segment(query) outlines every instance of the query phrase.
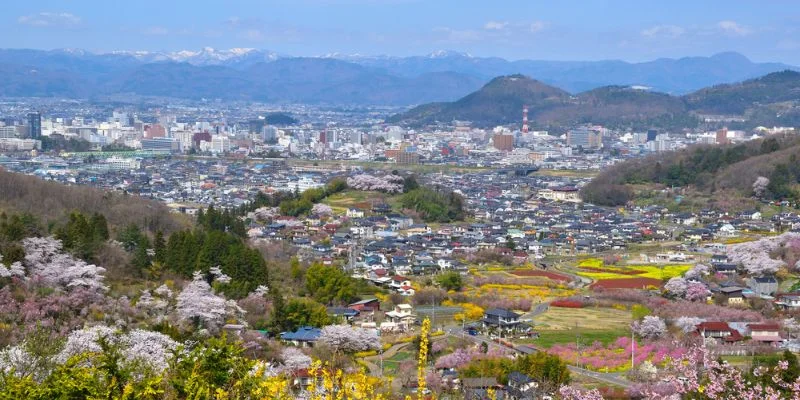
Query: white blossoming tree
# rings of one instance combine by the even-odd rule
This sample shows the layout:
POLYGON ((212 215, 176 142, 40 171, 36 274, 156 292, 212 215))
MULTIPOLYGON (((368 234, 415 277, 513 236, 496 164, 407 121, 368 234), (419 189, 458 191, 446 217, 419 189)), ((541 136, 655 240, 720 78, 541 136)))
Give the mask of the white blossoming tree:
POLYGON ((761 176, 757 177, 752 186, 755 196, 760 198, 765 194, 770 181, 768 178, 761 176))
POLYGON ((335 351, 345 353, 380 349, 380 340, 375 332, 360 328, 356 328, 348 325, 330 325, 322 328, 319 341, 331 347, 335 351))
POLYGON ((23 240, 23 247, 25 251, 24 263, 19 266, 12 266, 11 274, 19 274, 21 265, 25 269, 29 278, 37 278, 50 287, 68 290, 74 288, 82 288, 100 291, 107 290, 103 283, 105 269, 76 258, 63 252, 61 241, 51 237, 41 238, 31 237, 23 240))
POLYGON ((679 328, 682 332, 687 333, 693 332, 696 328, 697 325, 703 322, 703 319, 696 317, 689 317, 683 316, 675 319, 675 326, 679 328))
POLYGON ((321 216, 329 216, 333 214, 333 209, 329 206, 325 204, 319 203, 317 203, 312 207, 311 212, 312 215, 321 216))
POLYGON ((193 280, 187 284, 177 297, 177 306, 176 311, 179 319, 183 322, 189 322, 195 325, 201 325, 208 329, 216 331, 224 324, 227 313, 227 304, 225 298, 215 294, 200 272, 194 272, 193 280))
POLYGON ((388 175, 383 177, 379 177, 367 174, 360 174, 347 178, 347 183, 348 187, 358 190, 365 191, 377 191, 389 193, 401 193, 403 190, 403 178, 395 175, 388 175))
POLYGON ((657 316, 646 316, 640 321, 634 321, 631 327, 634 333, 641 338, 650 339, 656 339, 662 337, 666 332, 666 325, 664 320, 657 316))
POLYGON ((309 368, 312 362, 311 358, 300 350, 294 347, 287 347, 281 351, 281 357, 283 364, 285 370, 290 373, 301 369, 309 368))

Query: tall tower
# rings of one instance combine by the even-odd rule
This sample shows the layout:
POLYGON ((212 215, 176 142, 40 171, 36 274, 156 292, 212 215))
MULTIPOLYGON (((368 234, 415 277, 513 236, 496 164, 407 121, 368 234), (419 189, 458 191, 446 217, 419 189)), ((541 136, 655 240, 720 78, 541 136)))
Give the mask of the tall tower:
POLYGON ((528 106, 524 104, 523 109, 523 118, 522 133, 528 133, 529 130, 528 125, 528 106))

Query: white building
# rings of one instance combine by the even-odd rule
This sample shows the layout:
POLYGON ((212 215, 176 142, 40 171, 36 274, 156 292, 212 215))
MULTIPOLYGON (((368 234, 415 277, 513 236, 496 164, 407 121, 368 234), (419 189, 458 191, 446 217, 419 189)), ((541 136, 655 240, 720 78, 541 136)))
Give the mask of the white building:
POLYGON ((209 152, 216 154, 220 154, 228 152, 231 146, 230 140, 228 137, 220 135, 216 135, 212 137, 212 139, 209 148, 209 152))

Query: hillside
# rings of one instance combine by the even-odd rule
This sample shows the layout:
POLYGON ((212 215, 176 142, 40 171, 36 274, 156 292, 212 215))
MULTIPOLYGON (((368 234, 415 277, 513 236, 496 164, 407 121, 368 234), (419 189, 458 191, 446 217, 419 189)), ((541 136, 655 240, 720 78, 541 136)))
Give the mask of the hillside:
POLYGON ((108 192, 84 186, 68 186, 54 182, 44 181, 35 177, 0 170, 0 211, 11 213, 30 213, 40 219, 46 227, 52 223, 63 222, 71 211, 78 211, 86 214, 99 213, 105 216, 112 231, 120 230, 133 223, 153 233, 160 230, 167 233, 183 228, 187 225, 181 218, 171 213, 167 207, 159 202, 117 192, 108 192))
POLYGON ((404 114, 391 117, 387 122, 408 122, 412 124, 425 124, 437 122, 449 122, 453 120, 471 121, 478 125, 489 125, 506 124, 519 120, 523 106, 527 104, 530 110, 530 116, 534 118, 538 111, 564 104, 569 101, 570 96, 567 92, 521 75, 513 75, 495 78, 480 89, 452 103, 436 103, 417 107, 404 114))
POLYGON ((560 89, 521 75, 497 77, 479 90, 452 103, 436 103, 419 106, 405 113, 392 116, 387 122, 421 125, 437 122, 449 122, 453 120, 468 120, 479 126, 491 126, 519 122, 523 105, 529 105, 529 121, 540 126, 563 126, 577 123, 592 122, 614 125, 645 125, 655 118, 665 116, 688 117, 685 105, 679 98, 665 94, 619 86, 602 87, 573 96, 560 89))
POLYGON ((568 127, 577 123, 593 122, 616 128, 645 129, 651 125, 671 129, 695 127, 699 124, 698 114, 716 114, 742 116, 746 122, 730 124, 732 128, 752 128, 758 126, 792 126, 800 123, 800 111, 796 106, 800 98, 800 73, 786 70, 739 83, 714 86, 681 97, 627 86, 606 86, 570 96, 559 89, 520 75, 497 78, 476 92, 454 102, 421 105, 405 113, 393 116, 387 122, 422 125, 434 122, 449 122, 453 120, 470 120, 480 127, 520 121, 520 109, 527 102, 530 108, 529 119, 536 125, 547 127, 555 126, 568 127), (544 102, 541 93, 548 93, 544 102))
POLYGON ((721 201, 734 200, 727 197, 750 198, 754 196, 753 184, 759 176, 767 177, 770 182, 761 197, 772 200, 795 199, 799 196, 795 186, 800 178, 798 158, 800 151, 800 137, 790 134, 733 145, 721 146, 701 145, 672 152, 659 153, 645 158, 628 160, 603 171, 582 189, 581 196, 587 202, 611 206, 622 205, 637 197, 637 189, 650 190, 656 188, 685 188, 721 201))

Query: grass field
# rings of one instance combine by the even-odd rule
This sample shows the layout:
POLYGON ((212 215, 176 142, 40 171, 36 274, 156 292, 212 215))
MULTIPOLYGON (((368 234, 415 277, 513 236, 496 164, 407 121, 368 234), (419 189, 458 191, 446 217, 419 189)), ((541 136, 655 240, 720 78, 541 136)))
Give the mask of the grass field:
POLYGON ((410 359, 414 356, 411 352, 402 350, 404 351, 400 351, 389 358, 385 358, 383 361, 384 373, 387 374, 394 374, 397 369, 402 362, 410 359))
POLYGON ((346 191, 332 195, 323 200, 324 203, 332 207, 335 213, 345 213, 348 208, 359 208, 368 211, 372 207, 373 203, 377 204, 382 202, 386 202, 396 210, 399 199, 399 195, 392 195, 384 193, 372 191, 368 191, 346 190, 346 191))
POLYGON ((565 330, 579 329, 606 330, 620 330, 620 326, 625 331, 632 321, 632 316, 630 311, 610 308, 572 308, 550 307, 546 312, 538 316, 534 320, 534 325, 536 330, 550 330, 554 331, 565 330))
POLYGON ((576 338, 582 346, 588 346, 597 341, 606 345, 615 341, 621 336, 630 336, 630 331, 622 329, 606 330, 584 329, 572 329, 570 330, 536 330, 539 334, 539 338, 535 339, 527 339, 522 342, 531 344, 537 347, 548 348, 558 344, 576 343, 576 338))

